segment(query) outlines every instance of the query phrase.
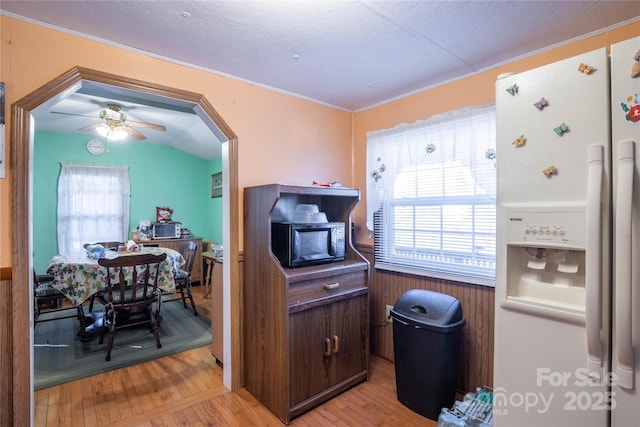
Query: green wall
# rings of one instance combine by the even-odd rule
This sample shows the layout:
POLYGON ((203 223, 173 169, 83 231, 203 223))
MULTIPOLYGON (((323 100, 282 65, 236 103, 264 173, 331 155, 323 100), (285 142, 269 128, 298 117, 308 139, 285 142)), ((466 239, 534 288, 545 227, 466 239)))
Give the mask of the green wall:
POLYGON ((155 220, 156 206, 168 206, 174 210, 172 218, 191 230, 192 236, 202 237, 204 241, 222 242, 222 198, 211 198, 211 174, 222 171, 221 158, 208 161, 169 147, 137 141, 104 142, 107 149, 100 155, 92 155, 86 149, 86 143, 91 139, 100 139, 89 136, 60 134, 45 132, 36 132, 34 140, 33 171, 33 213, 34 267, 39 274, 44 274, 52 256, 58 252, 56 224, 57 204, 57 185, 61 162, 91 164, 128 165, 131 186, 130 229, 135 229, 141 220, 155 220))

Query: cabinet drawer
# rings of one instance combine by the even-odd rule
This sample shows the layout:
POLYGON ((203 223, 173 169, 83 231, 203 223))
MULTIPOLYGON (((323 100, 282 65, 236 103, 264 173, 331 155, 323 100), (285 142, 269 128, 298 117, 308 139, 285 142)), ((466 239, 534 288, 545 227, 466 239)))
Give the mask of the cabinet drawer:
POLYGON ((298 282, 290 285, 288 293, 288 305, 298 304, 329 297, 366 286, 366 270, 349 273, 334 275, 328 277, 298 282))

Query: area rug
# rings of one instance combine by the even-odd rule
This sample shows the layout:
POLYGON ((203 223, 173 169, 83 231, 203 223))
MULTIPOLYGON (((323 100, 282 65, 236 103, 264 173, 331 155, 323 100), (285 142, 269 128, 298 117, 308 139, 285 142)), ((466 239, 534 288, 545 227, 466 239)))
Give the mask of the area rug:
MULTIPOLYGON (((99 336, 88 342, 81 342, 76 336, 79 324, 77 319, 71 318, 37 323, 34 334, 34 389, 39 390, 83 378, 206 345, 211 344, 211 324, 209 319, 201 315, 195 316, 190 308, 185 310, 181 302, 162 304, 161 314, 162 318, 159 330, 162 347, 157 349, 154 336, 150 331, 148 326, 136 326, 117 330, 115 337, 110 362, 105 361, 107 345, 107 335, 103 344, 99 344, 99 336)), ((103 307, 99 306, 93 309, 97 313, 103 307)))

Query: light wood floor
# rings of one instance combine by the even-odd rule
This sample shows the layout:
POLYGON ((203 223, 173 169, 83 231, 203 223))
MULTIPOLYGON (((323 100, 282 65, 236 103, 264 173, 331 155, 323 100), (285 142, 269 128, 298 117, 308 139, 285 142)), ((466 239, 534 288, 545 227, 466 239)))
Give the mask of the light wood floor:
MULTIPOLYGON (((281 426, 284 425, 245 389, 230 393, 222 384, 222 369, 215 361, 208 347, 203 347, 42 390, 35 393, 35 427, 65 426, 127 426, 281 426)), ((295 427, 334 426, 418 426, 435 427, 437 423, 413 412, 400 403, 396 397, 394 364, 384 359, 372 355, 370 380, 355 387, 293 420, 290 425, 295 427)), ((201 299, 201 288, 195 287, 194 294, 200 315, 209 316, 208 300, 201 299)))

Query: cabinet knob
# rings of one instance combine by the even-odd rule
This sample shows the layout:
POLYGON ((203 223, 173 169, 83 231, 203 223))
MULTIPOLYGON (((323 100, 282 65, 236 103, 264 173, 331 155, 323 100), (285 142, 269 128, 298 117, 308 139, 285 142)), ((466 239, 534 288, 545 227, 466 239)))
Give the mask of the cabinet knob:
POLYGON ((339 288, 339 286, 340 286, 338 282, 334 282, 336 283, 327 284, 323 285, 324 289, 326 290, 330 290, 339 288))
POLYGON ((333 354, 338 353, 339 349, 339 339, 337 335, 334 335, 333 338, 333 354))

